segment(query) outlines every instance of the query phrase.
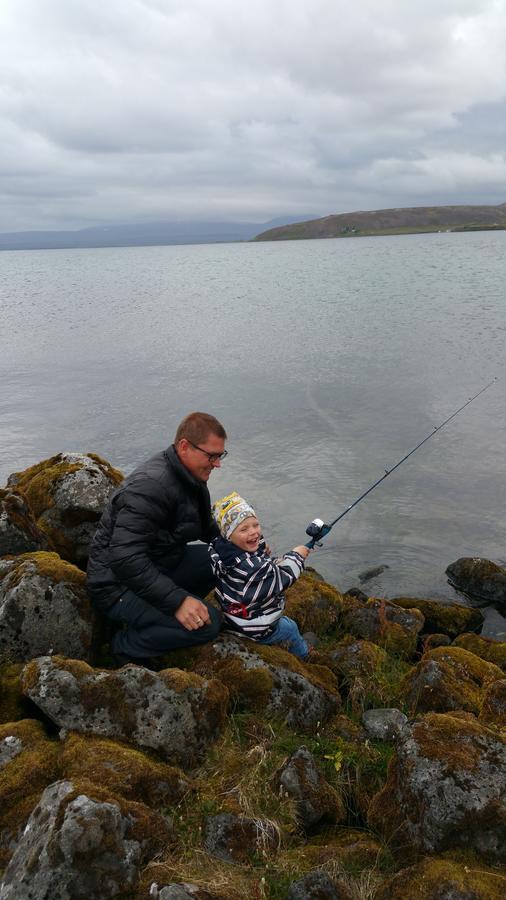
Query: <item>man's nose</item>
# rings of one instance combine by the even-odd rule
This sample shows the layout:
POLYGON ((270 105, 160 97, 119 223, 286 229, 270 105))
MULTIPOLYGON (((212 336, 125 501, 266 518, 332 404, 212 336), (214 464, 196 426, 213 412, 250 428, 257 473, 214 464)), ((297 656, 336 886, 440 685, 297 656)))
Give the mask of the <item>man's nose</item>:
POLYGON ((212 460, 212 466, 215 467, 221 467, 221 461, 218 457, 218 459, 212 460))

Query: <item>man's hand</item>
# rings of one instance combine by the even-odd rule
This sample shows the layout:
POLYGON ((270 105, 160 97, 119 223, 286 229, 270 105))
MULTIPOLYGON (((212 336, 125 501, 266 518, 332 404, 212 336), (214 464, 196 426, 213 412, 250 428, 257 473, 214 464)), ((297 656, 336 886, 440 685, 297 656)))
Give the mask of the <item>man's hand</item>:
POLYGON ((182 626, 188 630, 196 630, 203 626, 210 623, 210 617, 206 605, 193 596, 187 595, 174 614, 182 626))

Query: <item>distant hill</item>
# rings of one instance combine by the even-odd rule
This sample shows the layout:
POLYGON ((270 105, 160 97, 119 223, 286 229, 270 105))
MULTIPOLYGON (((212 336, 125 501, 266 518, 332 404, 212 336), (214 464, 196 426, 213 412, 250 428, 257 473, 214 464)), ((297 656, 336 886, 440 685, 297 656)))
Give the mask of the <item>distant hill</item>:
POLYGON ((259 241, 267 241, 346 237, 360 235, 378 235, 431 232, 444 230, 454 231, 500 229, 506 228, 506 203, 496 206, 440 206, 386 209, 373 211, 360 211, 333 215, 264 230, 253 239, 259 241))
POLYGON ((157 246, 161 245, 248 241, 261 231, 275 227, 300 221, 305 216, 289 216, 262 223, 185 222, 169 221, 139 224, 125 224, 91 227, 79 230, 59 231, 39 231, 0 233, 0 250, 59 249, 134 246, 157 246))

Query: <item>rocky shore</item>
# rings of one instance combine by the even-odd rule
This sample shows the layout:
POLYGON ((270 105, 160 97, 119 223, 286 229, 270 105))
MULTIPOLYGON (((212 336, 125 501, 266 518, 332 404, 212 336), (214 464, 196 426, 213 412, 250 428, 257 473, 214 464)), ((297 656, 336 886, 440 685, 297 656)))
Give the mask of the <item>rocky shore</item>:
MULTIPOLYGON (((10 477, 0 494, 0 900, 99 900, 118 897, 134 900, 234 900, 240 898, 370 900, 498 900, 506 895, 506 644, 480 636, 483 618, 478 608, 426 599, 401 597, 389 601, 368 596, 357 590, 344 594, 310 570, 287 592, 288 612, 303 630, 317 633, 320 647, 306 665, 281 648, 264 646, 222 634, 214 643, 168 655, 155 672, 132 664, 117 670, 110 655, 108 625, 93 612, 84 589, 87 550, 105 502, 123 475, 95 454, 63 453, 10 477)), ((461 591, 506 608, 506 570, 489 560, 463 558, 448 565, 448 578, 461 591)))

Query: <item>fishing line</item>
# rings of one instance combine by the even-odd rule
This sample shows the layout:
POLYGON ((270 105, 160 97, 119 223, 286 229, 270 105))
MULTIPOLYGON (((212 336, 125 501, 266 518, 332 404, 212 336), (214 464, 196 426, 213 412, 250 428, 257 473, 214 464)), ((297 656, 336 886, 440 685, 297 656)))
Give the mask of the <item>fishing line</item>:
POLYGON ((316 545, 321 547, 321 540, 326 537, 333 527, 363 500, 391 474, 421 447, 469 405, 498 381, 497 376, 446 418, 441 424, 437 426, 403 457, 394 465, 390 469, 386 469, 383 475, 378 479, 330 523, 326 524, 319 518, 314 519, 307 527, 306 532, 312 539, 305 545, 312 550, 316 545))

